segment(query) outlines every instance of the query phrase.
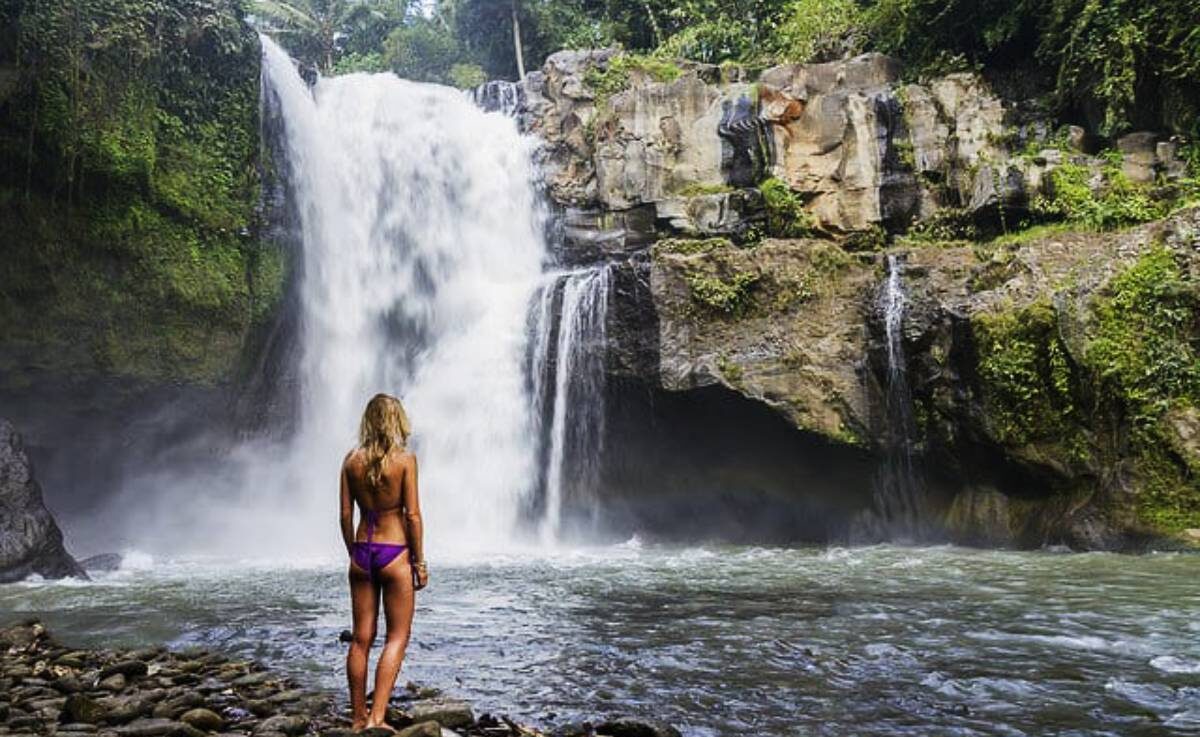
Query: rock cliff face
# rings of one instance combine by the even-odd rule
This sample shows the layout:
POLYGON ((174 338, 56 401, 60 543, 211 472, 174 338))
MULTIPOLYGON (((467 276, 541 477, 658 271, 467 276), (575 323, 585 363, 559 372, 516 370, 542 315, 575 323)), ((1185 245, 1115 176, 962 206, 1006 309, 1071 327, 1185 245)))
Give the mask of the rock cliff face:
POLYGON ((25 453, 20 436, 7 420, 0 419, 0 583, 19 580, 35 573, 47 578, 87 577, 83 570, 65 550, 61 531, 43 502, 41 490, 33 475, 32 467, 25 453))
MULTIPOLYGON (((620 261, 610 316, 610 374, 674 395, 718 386, 774 411, 799 433, 879 455, 891 435, 885 414, 887 354, 878 302, 890 254, 904 291, 902 342, 915 422, 911 443, 921 461, 928 512, 940 536, 967 543, 1031 546, 1062 543, 1086 549, 1194 543, 1200 534, 1200 492, 1191 469, 1199 468, 1195 339, 1200 319, 1196 258, 1200 211, 1183 211, 1160 223, 1112 234, 1053 232, 1045 237, 990 241, 1053 195, 1054 170, 1069 165, 1095 189, 1111 160, 1085 153, 1090 144, 1080 129, 1057 132, 1029 106, 1003 102, 974 75, 956 74, 919 84, 903 83, 897 62, 877 54, 829 64, 776 66, 749 83, 738 69, 621 61, 610 51, 556 53, 512 95, 521 124, 541 136, 548 193, 561 209, 561 258, 566 262, 620 261), (809 237, 771 238, 779 219, 763 180, 783 181, 809 237), (906 230, 924 237, 891 242, 906 230)), ((1183 175, 1175 143, 1139 133, 1119 140, 1121 173, 1130 182, 1174 181, 1183 175)), ((858 472, 862 484, 871 485, 869 464, 858 472)))

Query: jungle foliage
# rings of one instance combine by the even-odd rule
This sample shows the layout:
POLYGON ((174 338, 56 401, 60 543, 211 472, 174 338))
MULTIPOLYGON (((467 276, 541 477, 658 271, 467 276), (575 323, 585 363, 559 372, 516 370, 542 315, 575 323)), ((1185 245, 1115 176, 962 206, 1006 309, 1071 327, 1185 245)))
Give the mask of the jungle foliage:
POLYGON ((77 0, 71 3, 10 0, 0 7, 0 80, 0 228, 7 253, 0 271, 0 323, 4 324, 5 360, 20 360, 53 369, 98 369, 136 378, 168 377, 216 381, 234 364, 243 337, 267 315, 280 290, 283 266, 278 253, 260 246, 254 232, 259 193, 258 39, 244 20, 245 9, 239 0, 77 0))
POLYGON ((621 47, 631 52, 712 63, 736 61, 755 69, 786 61, 826 61, 874 49, 902 58, 912 77, 973 68, 993 77, 996 82, 1042 98, 1049 105, 1107 136, 1135 128, 1162 128, 1193 135, 1200 132, 1200 0, 258 0, 255 12, 280 34, 293 53, 324 69, 391 69, 413 78, 451 83, 475 79, 464 68, 479 68, 490 78, 515 78, 518 69, 512 22, 516 17, 525 68, 536 69, 550 53, 565 48, 621 47))

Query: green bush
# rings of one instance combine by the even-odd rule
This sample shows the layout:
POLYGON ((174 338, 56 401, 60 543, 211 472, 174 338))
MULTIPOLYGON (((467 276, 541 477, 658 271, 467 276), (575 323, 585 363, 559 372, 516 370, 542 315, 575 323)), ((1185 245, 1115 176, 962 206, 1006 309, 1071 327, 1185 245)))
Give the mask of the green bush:
POLYGON ((727 277, 701 273, 697 271, 688 274, 686 278, 693 300, 707 309, 726 315, 733 316, 742 314, 749 307, 753 289, 762 277, 756 272, 738 271, 727 277))
POLYGON ((816 62, 834 60, 859 53, 867 43, 865 22, 867 17, 855 0, 797 0, 791 4, 774 34, 774 49, 780 60, 800 62, 816 62))
POLYGON ((643 75, 656 82, 664 83, 673 81, 682 75, 682 70, 674 63, 652 57, 629 53, 618 53, 604 62, 591 65, 584 74, 583 81, 594 94, 598 105, 602 105, 612 96, 629 88, 634 74, 643 75))
POLYGON ((812 234, 816 228, 815 218, 804 207, 803 201, 787 184, 778 178, 772 177, 761 183, 759 188, 763 196, 766 214, 766 235, 773 237, 788 238, 804 237, 812 234))
POLYGON ((1056 217, 1098 230, 1115 228, 1149 221, 1166 215, 1170 208, 1170 203, 1154 199, 1148 187, 1134 184, 1121 171, 1119 161, 1110 160, 1098 178, 1088 167, 1075 163, 1065 163, 1050 172, 1050 195, 1037 197, 1032 204, 1035 213, 1043 217, 1056 217))
POLYGON ((1195 287, 1185 279, 1171 252, 1164 248, 1156 248, 1112 281, 1106 296, 1095 305, 1096 335, 1086 348, 1085 359, 1111 394, 1119 398, 1129 412, 1135 427, 1141 432, 1150 431, 1175 401, 1200 401, 1200 360, 1194 342, 1200 303, 1195 287))

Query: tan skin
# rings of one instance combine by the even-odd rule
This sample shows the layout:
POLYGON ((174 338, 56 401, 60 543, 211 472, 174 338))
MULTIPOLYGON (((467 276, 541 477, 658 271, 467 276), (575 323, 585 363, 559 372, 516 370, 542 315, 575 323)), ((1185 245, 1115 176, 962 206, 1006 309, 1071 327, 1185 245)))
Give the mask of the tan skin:
POLYGON ((340 525, 348 555, 353 541, 365 542, 367 538, 365 518, 355 528, 353 517, 355 503, 362 510, 380 510, 373 538, 375 542, 407 545, 409 550, 397 557, 373 577, 352 561, 348 569, 353 617, 353 636, 347 659, 347 673, 350 695, 353 728, 388 727, 384 721, 385 712, 408 645, 414 609, 414 592, 428 585, 428 575, 423 566, 423 528, 417 488, 417 463, 414 455, 401 449, 393 449, 384 461, 382 482, 377 489, 367 482, 367 461, 365 452, 360 448, 347 454, 340 476, 340 525), (374 692, 376 696, 369 714, 366 705, 366 685, 369 649, 375 638, 379 604, 381 596, 386 620, 385 642, 377 665, 374 692))

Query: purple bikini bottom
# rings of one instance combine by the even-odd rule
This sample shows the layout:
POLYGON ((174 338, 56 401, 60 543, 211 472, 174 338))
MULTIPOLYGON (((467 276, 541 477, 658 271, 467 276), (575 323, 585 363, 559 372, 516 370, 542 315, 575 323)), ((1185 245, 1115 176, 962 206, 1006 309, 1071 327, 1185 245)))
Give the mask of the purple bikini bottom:
POLYGON ((352 561, 360 568, 372 575, 372 577, 385 567, 406 550, 408 546, 401 544, 366 542, 355 542, 352 544, 351 555, 352 561))

